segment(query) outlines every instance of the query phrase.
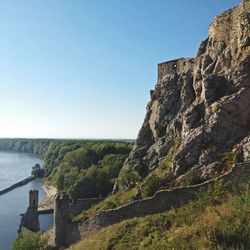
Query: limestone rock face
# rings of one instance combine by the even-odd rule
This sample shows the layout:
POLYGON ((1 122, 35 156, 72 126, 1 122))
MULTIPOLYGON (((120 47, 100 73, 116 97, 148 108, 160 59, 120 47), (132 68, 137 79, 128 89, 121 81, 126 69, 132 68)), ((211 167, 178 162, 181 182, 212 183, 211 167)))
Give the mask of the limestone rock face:
POLYGON ((178 177, 193 168, 201 168, 205 177, 207 172, 213 171, 220 162, 221 156, 227 152, 237 152, 238 160, 243 161, 250 158, 250 35, 250 0, 245 0, 236 7, 227 11, 216 17, 210 26, 207 38, 201 43, 196 57, 192 59, 182 58, 172 61, 158 64, 158 80, 155 88, 151 93, 151 99, 147 106, 146 116, 137 138, 135 145, 125 163, 141 175, 145 175, 149 172, 158 167, 160 162, 169 154, 172 158, 172 166, 171 170, 174 176, 178 177))

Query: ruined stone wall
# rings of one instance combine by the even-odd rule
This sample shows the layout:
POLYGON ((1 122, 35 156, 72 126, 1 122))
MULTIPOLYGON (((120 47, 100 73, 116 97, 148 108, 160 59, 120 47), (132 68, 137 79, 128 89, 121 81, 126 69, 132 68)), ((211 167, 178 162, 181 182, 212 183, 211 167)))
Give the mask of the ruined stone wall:
POLYGON ((70 207, 70 211, 71 217, 77 216, 80 213, 84 210, 88 210, 91 206, 103 200, 102 198, 85 198, 83 199, 78 199, 76 203, 77 204, 71 204, 70 207))
POLYGON ((98 231, 105 227, 122 221, 128 219, 135 217, 139 217, 151 214, 159 213, 170 209, 173 207, 178 207, 181 205, 186 204, 196 198, 196 192, 219 180, 225 183, 229 182, 235 185, 248 182, 250 179, 250 162, 246 162, 248 163, 236 164, 230 172, 223 175, 210 181, 205 182, 201 184, 196 185, 184 188, 176 188, 172 190, 163 190, 156 192, 153 197, 142 200, 136 201, 124 206, 115 209, 111 209, 106 211, 102 211, 98 214, 84 222, 79 224, 74 237, 71 236, 72 240, 71 244, 78 240, 83 239, 89 235, 98 231))
POLYGON ((29 193, 29 207, 33 207, 37 208, 38 206, 38 190, 30 190, 29 193))
POLYGON ((63 247, 68 246, 80 238, 78 227, 78 223, 73 223, 72 218, 77 215, 81 212, 90 208, 94 204, 100 202, 103 198, 92 198, 78 199, 75 204, 71 203, 69 196, 65 193, 62 192, 57 194, 55 198, 54 221, 54 245, 59 247, 63 247))
POLYGON ((68 228, 70 222, 69 217, 69 211, 70 201, 69 196, 65 193, 58 193, 55 197, 54 219, 54 242, 56 246, 68 246, 66 239, 67 231, 67 226, 68 228))
POLYGON ((194 59, 192 58, 180 58, 174 60, 168 61, 161 63, 158 64, 158 82, 165 80, 163 79, 169 75, 178 74, 181 72, 184 73, 193 68, 194 59))
POLYGON ((25 214, 22 217, 21 222, 19 226, 18 233, 22 232, 23 228, 25 228, 31 231, 36 232, 40 230, 39 220, 38 213, 38 190, 30 190, 29 193, 29 205, 27 209, 25 214))

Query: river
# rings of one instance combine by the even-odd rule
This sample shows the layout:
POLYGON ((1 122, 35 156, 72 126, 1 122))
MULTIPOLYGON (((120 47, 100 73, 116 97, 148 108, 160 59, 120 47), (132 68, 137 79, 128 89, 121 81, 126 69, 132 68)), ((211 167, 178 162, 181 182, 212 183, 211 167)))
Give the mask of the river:
MULTIPOLYGON (((30 189, 35 189, 39 190, 39 200, 46 195, 43 189, 43 182, 40 180, 34 180, 26 185, 9 192, 0 196, 0 250, 10 250, 13 241, 17 235, 17 230, 21 219, 20 214, 25 212, 28 205, 28 193, 30 189)), ((1 190, 29 176, 30 175, 32 166, 37 163, 42 164, 42 160, 36 156, 31 154, 24 153, 2 152, 0 150, 0 190, 1 190)), ((41 230, 45 230, 49 228, 52 224, 53 220, 53 215, 40 215, 39 218, 41 230)))

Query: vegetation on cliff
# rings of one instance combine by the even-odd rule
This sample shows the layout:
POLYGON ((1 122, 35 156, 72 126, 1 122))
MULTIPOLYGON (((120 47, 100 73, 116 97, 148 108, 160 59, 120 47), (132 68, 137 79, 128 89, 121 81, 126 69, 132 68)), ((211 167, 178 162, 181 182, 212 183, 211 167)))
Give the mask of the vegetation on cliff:
POLYGON ((108 227, 78 243, 69 248, 70 250, 93 249, 91 250, 118 249, 177 249, 250 249, 250 222, 249 218, 250 208, 250 194, 247 186, 242 186, 238 188, 227 186, 222 186, 220 182, 215 185, 210 187, 207 191, 200 192, 198 200, 191 202, 187 205, 177 209, 173 209, 168 212, 128 220, 108 227))

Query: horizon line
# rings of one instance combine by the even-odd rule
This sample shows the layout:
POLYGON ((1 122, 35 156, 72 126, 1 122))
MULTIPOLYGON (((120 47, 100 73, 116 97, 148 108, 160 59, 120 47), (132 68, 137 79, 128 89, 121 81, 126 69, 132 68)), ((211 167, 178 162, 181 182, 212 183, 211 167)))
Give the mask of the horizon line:
POLYGON ((30 139, 37 140, 98 140, 96 141, 104 140, 109 141, 107 140, 114 141, 124 140, 131 141, 135 141, 136 139, 137 138, 131 139, 133 138, 95 138, 97 137, 89 138, 76 138, 54 137, 0 137, 0 141, 2 139, 21 139, 32 140, 30 139))

